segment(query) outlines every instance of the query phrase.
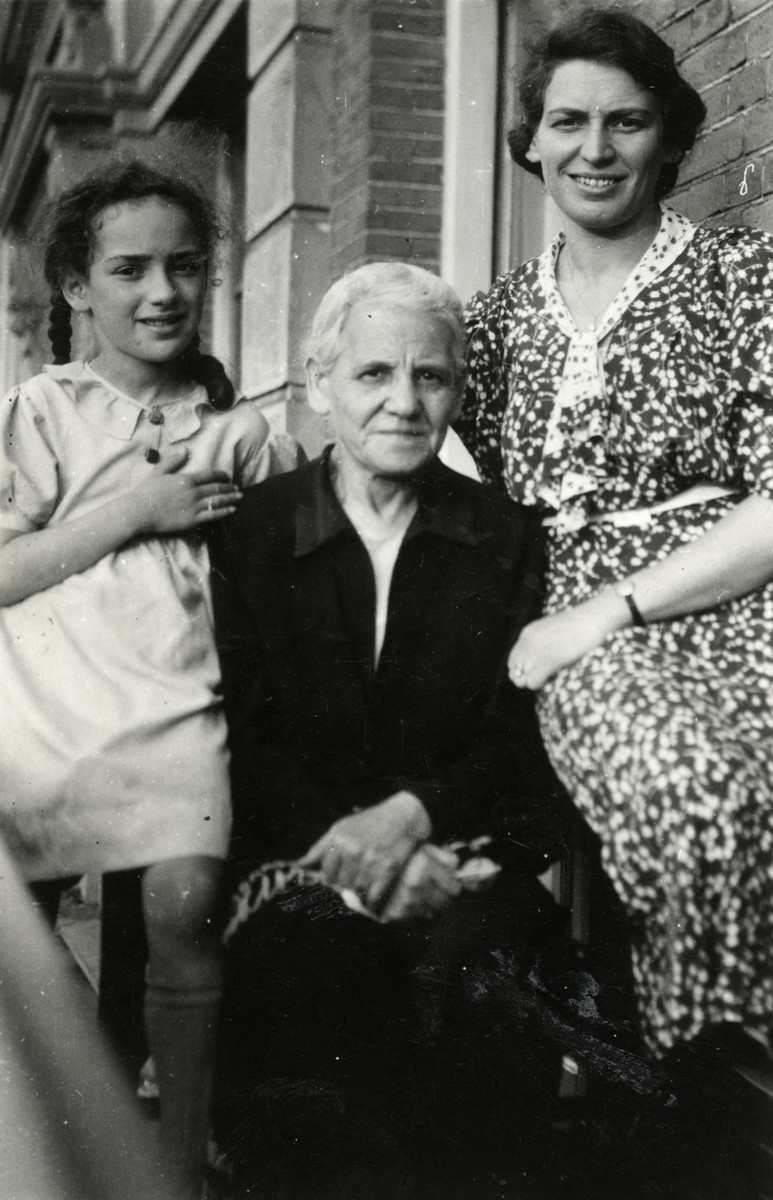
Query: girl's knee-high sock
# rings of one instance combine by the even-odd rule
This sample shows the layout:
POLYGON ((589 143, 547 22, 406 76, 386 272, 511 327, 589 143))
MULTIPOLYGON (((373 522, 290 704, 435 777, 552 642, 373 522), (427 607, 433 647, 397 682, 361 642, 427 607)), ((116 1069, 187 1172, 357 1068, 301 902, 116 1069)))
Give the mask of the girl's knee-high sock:
POLYGON ((159 1133, 163 1169, 170 1174, 173 1200, 198 1200, 201 1196, 217 1040, 217 1026, 221 995, 220 988, 187 990, 157 987, 149 984, 145 999, 145 1015, 148 1038, 156 1068, 160 1097, 160 1122, 159 1133))

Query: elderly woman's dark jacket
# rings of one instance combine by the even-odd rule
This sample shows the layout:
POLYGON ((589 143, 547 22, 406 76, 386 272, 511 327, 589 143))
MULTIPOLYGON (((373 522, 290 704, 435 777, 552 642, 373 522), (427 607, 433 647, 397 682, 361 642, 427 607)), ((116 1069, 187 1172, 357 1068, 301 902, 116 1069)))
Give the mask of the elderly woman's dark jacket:
POLYGON ((408 788, 421 799, 430 815, 436 843, 488 830, 493 817, 533 867, 553 834, 545 818, 552 782, 537 731, 531 696, 514 688, 505 675, 506 655, 520 627, 539 613, 543 549, 539 526, 527 511, 435 461, 420 480, 418 509, 401 546, 391 582, 387 628, 378 666, 374 667, 375 582, 368 553, 334 495, 325 458, 246 490, 236 515, 214 528, 210 537, 214 613, 231 741, 235 823, 234 855, 242 863, 300 856, 337 818, 408 788))

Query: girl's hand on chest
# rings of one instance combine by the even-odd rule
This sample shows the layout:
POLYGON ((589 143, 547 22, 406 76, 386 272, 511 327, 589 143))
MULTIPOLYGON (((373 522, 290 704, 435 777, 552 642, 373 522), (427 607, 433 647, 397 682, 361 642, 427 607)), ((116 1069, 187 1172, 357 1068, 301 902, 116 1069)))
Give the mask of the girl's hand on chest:
POLYGON ((185 470, 188 459, 187 451, 182 451, 156 470, 132 490, 130 497, 134 504, 138 533, 152 534, 185 532, 221 520, 234 512, 242 496, 240 489, 231 481, 225 472, 213 470, 185 470))

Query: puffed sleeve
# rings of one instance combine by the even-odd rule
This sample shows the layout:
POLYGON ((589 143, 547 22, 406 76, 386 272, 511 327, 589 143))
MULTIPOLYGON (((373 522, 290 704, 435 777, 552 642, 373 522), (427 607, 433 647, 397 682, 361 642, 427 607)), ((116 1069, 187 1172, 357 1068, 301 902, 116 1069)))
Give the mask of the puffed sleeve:
POLYGON ((273 476, 292 470, 306 461, 305 454, 292 437, 282 432, 273 431, 253 401, 242 400, 233 411, 233 417, 239 424, 235 450, 235 481, 242 487, 253 485, 273 476))
POLYGON ((773 500, 773 308, 761 317, 749 323, 737 340, 734 351, 733 377, 738 391, 733 413, 731 435, 745 486, 749 491, 773 500))
POLYGON ((503 295, 508 277, 503 276, 485 293, 477 293, 468 304, 465 314, 467 338, 467 379, 460 416, 454 427, 474 459, 482 480, 501 486, 503 477, 500 430, 508 398, 506 372, 504 368, 502 312, 503 295))
POLYGON ((2 402, 0 425, 2 429, 3 456, 0 465, 0 524, 2 528, 26 532, 45 526, 56 505, 59 493, 57 456, 50 440, 50 431, 44 406, 32 390, 23 386, 13 390, 2 402))

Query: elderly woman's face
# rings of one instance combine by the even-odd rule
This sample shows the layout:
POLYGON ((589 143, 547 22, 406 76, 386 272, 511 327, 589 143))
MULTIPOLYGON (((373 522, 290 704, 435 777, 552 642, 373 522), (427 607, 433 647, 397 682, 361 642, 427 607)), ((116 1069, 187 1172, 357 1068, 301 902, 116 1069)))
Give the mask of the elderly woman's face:
POLYGON ((325 375, 312 375, 309 397, 313 408, 328 415, 338 442, 341 461, 375 477, 410 477, 438 454, 451 419, 456 415, 460 393, 449 327, 439 316, 360 301, 354 306, 344 327, 335 364, 325 375))
POLYGON ((657 207, 655 193, 662 164, 677 157, 666 152, 659 100, 623 70, 605 63, 577 60, 558 65, 546 90, 542 117, 527 158, 540 163, 548 192, 566 218, 583 229, 604 231, 649 221, 657 207))

